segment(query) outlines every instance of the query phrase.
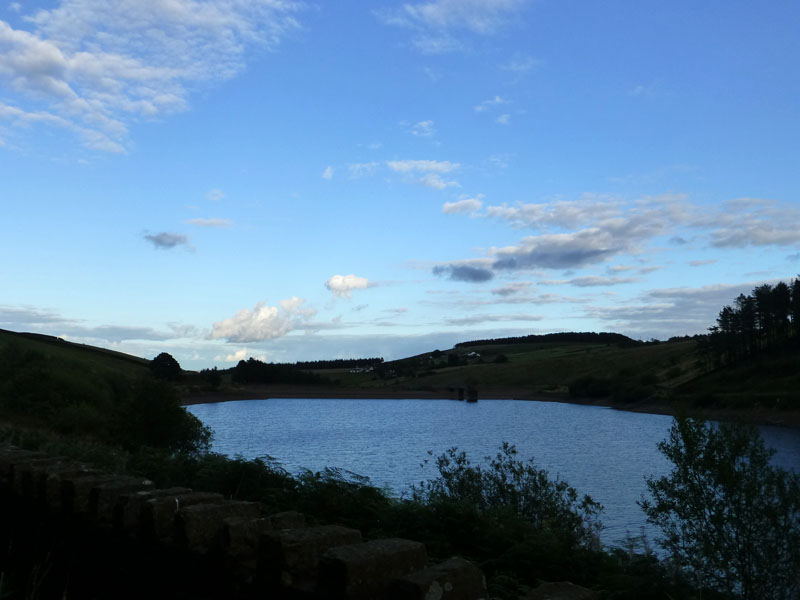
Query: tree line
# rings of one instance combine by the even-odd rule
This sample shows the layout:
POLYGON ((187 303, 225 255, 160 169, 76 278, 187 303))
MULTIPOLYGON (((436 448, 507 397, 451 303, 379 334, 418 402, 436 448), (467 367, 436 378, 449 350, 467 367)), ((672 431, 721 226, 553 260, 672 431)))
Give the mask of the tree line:
POLYGON ((231 371, 231 379, 234 383, 249 384, 255 383, 266 384, 309 384, 314 385, 318 384, 329 383, 327 379, 316 374, 304 371, 291 364, 265 363, 251 357, 247 361, 241 360, 231 371))
POLYGON ((539 335, 535 334, 524 336, 478 340, 456 343, 455 348, 463 348, 475 346, 515 344, 521 343, 548 342, 564 343, 568 342, 635 345, 642 343, 618 333, 599 332, 563 332, 539 335))
POLYGON ((326 369, 335 369, 376 366, 382 364, 385 359, 378 357, 371 358, 341 359, 335 359, 311 361, 299 361, 293 364, 296 368, 303 369, 319 370, 326 369))
POLYGON ((725 306, 720 312, 715 325, 709 328, 708 344, 707 349, 716 366, 735 364, 762 352, 784 347, 795 343, 800 335, 800 279, 795 278, 789 283, 781 281, 774 285, 766 284, 755 287, 750 295, 740 294, 731 305, 725 306))

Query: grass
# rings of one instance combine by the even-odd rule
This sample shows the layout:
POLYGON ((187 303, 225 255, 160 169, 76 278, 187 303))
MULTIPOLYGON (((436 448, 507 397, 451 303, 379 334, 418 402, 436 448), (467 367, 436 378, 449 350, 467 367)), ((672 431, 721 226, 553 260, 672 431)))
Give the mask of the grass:
POLYGON ((148 373, 150 360, 114 351, 83 344, 69 342, 56 337, 37 334, 12 332, 0 329, 0 347, 9 346, 15 346, 21 353, 28 352, 37 352, 58 361, 63 361, 77 364, 89 371, 102 371, 121 376, 136 378, 148 373))
POLYGON ((466 350, 449 350, 431 362, 430 353, 387 363, 387 368, 394 368, 403 375, 391 380, 381 380, 374 374, 348 374, 340 379, 343 384, 358 386, 384 386, 388 382, 396 386, 410 389, 420 385, 431 388, 463 387, 466 383, 482 388, 527 388, 532 392, 565 389, 578 378, 588 376, 616 376, 633 378, 648 374, 663 387, 672 387, 683 380, 687 374, 696 373, 696 342, 682 341, 627 347, 587 343, 544 343, 478 346, 467 349, 479 353, 482 358, 457 366, 448 366, 448 354, 466 355, 466 350), (494 363, 498 355, 505 355, 507 362, 494 363))

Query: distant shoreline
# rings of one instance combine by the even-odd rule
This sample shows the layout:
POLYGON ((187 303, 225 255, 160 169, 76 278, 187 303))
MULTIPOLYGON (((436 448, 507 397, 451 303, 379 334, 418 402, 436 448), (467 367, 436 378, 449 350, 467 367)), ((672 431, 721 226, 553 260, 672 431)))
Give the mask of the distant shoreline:
MULTIPOLYGON (((446 390, 417 390, 389 388, 335 388, 320 386, 254 386, 245 389, 220 391, 215 393, 189 393, 182 400, 183 406, 244 400, 280 398, 305 399, 309 398, 330 399, 408 399, 459 400, 455 392, 446 390)), ((577 398, 562 394, 531 393, 517 388, 495 388, 479 391, 479 400, 509 399, 527 401, 558 402, 579 405, 606 407, 629 412, 670 415, 674 416, 682 410, 680 405, 658 400, 648 400, 632 403, 615 403, 607 399, 577 398)), ((748 422, 753 424, 800 428, 800 411, 776 411, 755 407, 746 409, 716 408, 694 409, 690 414, 697 413, 710 420, 748 422)))

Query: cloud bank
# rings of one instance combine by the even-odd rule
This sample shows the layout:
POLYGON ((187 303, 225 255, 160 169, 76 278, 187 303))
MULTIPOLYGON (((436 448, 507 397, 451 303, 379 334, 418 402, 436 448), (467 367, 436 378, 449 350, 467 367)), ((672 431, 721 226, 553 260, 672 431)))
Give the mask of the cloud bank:
POLYGON ((79 137, 83 145, 94 150, 121 153, 126 151, 127 135, 132 122, 184 110, 195 87, 229 79, 244 69, 244 56, 249 47, 256 46, 272 49, 299 26, 296 15, 302 4, 288 0, 174 0, 167 2, 155 0, 63 0, 52 9, 39 11, 24 19, 31 29, 17 29, 0 20, 0 80, 5 81, 14 94, 0 102, 0 118, 17 125, 36 124, 70 130, 79 137))
POLYGON ((279 301, 279 307, 266 305, 263 301, 256 304, 253 310, 243 309, 237 312, 233 317, 213 324, 212 331, 210 335, 210 339, 225 339, 229 342, 245 343, 270 340, 284 336, 293 330, 299 328, 316 314, 316 310, 310 307, 305 306, 305 300, 297 297, 279 301))
POLYGON ((378 16, 387 24, 407 28, 415 32, 412 44, 421 52, 434 54, 460 50, 465 48, 463 34, 492 35, 504 26, 528 4, 528 0, 432 0, 427 2, 405 3, 399 8, 379 11, 378 16))

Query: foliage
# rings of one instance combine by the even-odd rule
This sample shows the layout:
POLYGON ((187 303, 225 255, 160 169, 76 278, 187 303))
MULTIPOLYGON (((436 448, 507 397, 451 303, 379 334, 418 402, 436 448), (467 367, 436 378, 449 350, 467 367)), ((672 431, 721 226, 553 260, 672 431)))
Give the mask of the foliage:
POLYGON ((54 356, 38 350, 24 349, 18 344, 10 343, 0 348, 0 410, 5 416, 34 425, 45 426, 59 433, 89 438, 130 450, 145 446, 159 447, 169 451, 197 452, 208 448, 211 433, 199 420, 184 409, 174 388, 167 382, 154 379, 148 375, 131 377, 97 363, 86 363, 80 360, 54 356))
POLYGON ((761 352, 783 346, 800 336, 800 279, 794 279, 790 283, 780 282, 774 285, 764 284, 753 289, 750 295, 740 294, 734 301, 733 306, 725 306, 720 312, 715 325, 709 329, 710 335, 705 349, 716 365, 734 364, 761 352))
POLYGON ((311 369, 315 370, 330 369, 338 369, 359 367, 363 368, 368 367, 374 367, 383 363, 384 359, 380 357, 375 357, 371 358, 343 359, 335 359, 311 361, 297 361, 293 366, 299 369, 311 369))
POLYGON ((326 383, 327 379, 313 373, 306 372, 291 364, 285 364, 265 363, 251 357, 247 361, 241 360, 231 371, 232 382, 246 384, 258 383, 265 384, 319 384, 326 383))
POLYGON ((181 406, 179 397, 175 389, 167 383, 153 379, 142 379, 134 384, 129 400, 120 404, 114 419, 115 440, 126 449, 133 450, 145 446, 175 451, 194 452, 209 450, 212 435, 210 429, 204 426, 200 420, 181 406))
POLYGON ((525 462, 516 459, 517 449, 505 441, 494 458, 486 457, 487 466, 473 465, 464 453, 452 448, 435 459, 439 477, 412 487, 412 498, 417 501, 432 504, 443 502, 464 503, 485 514, 511 513, 523 518, 537 531, 552 531, 569 540, 572 545, 588 547, 596 544, 601 525, 598 518, 603 507, 586 495, 580 499, 576 490, 563 481, 551 479, 546 470, 536 468, 532 460, 525 462))
POLYGON ((154 377, 158 379, 175 380, 179 378, 181 374, 181 367, 177 360, 168 353, 162 352, 153 359, 150 364, 150 370, 154 377))
POLYGON ((800 476, 772 466, 769 461, 774 451, 766 449, 756 429, 742 425, 722 424, 717 427, 701 420, 683 417, 675 419, 667 440, 659 443, 659 450, 674 464, 669 476, 647 479, 650 497, 639 502, 649 521, 661 529, 664 536, 659 541, 675 562, 695 575, 700 585, 730 596, 737 596, 747 600, 788 600, 799 597, 800 587, 800 476))

